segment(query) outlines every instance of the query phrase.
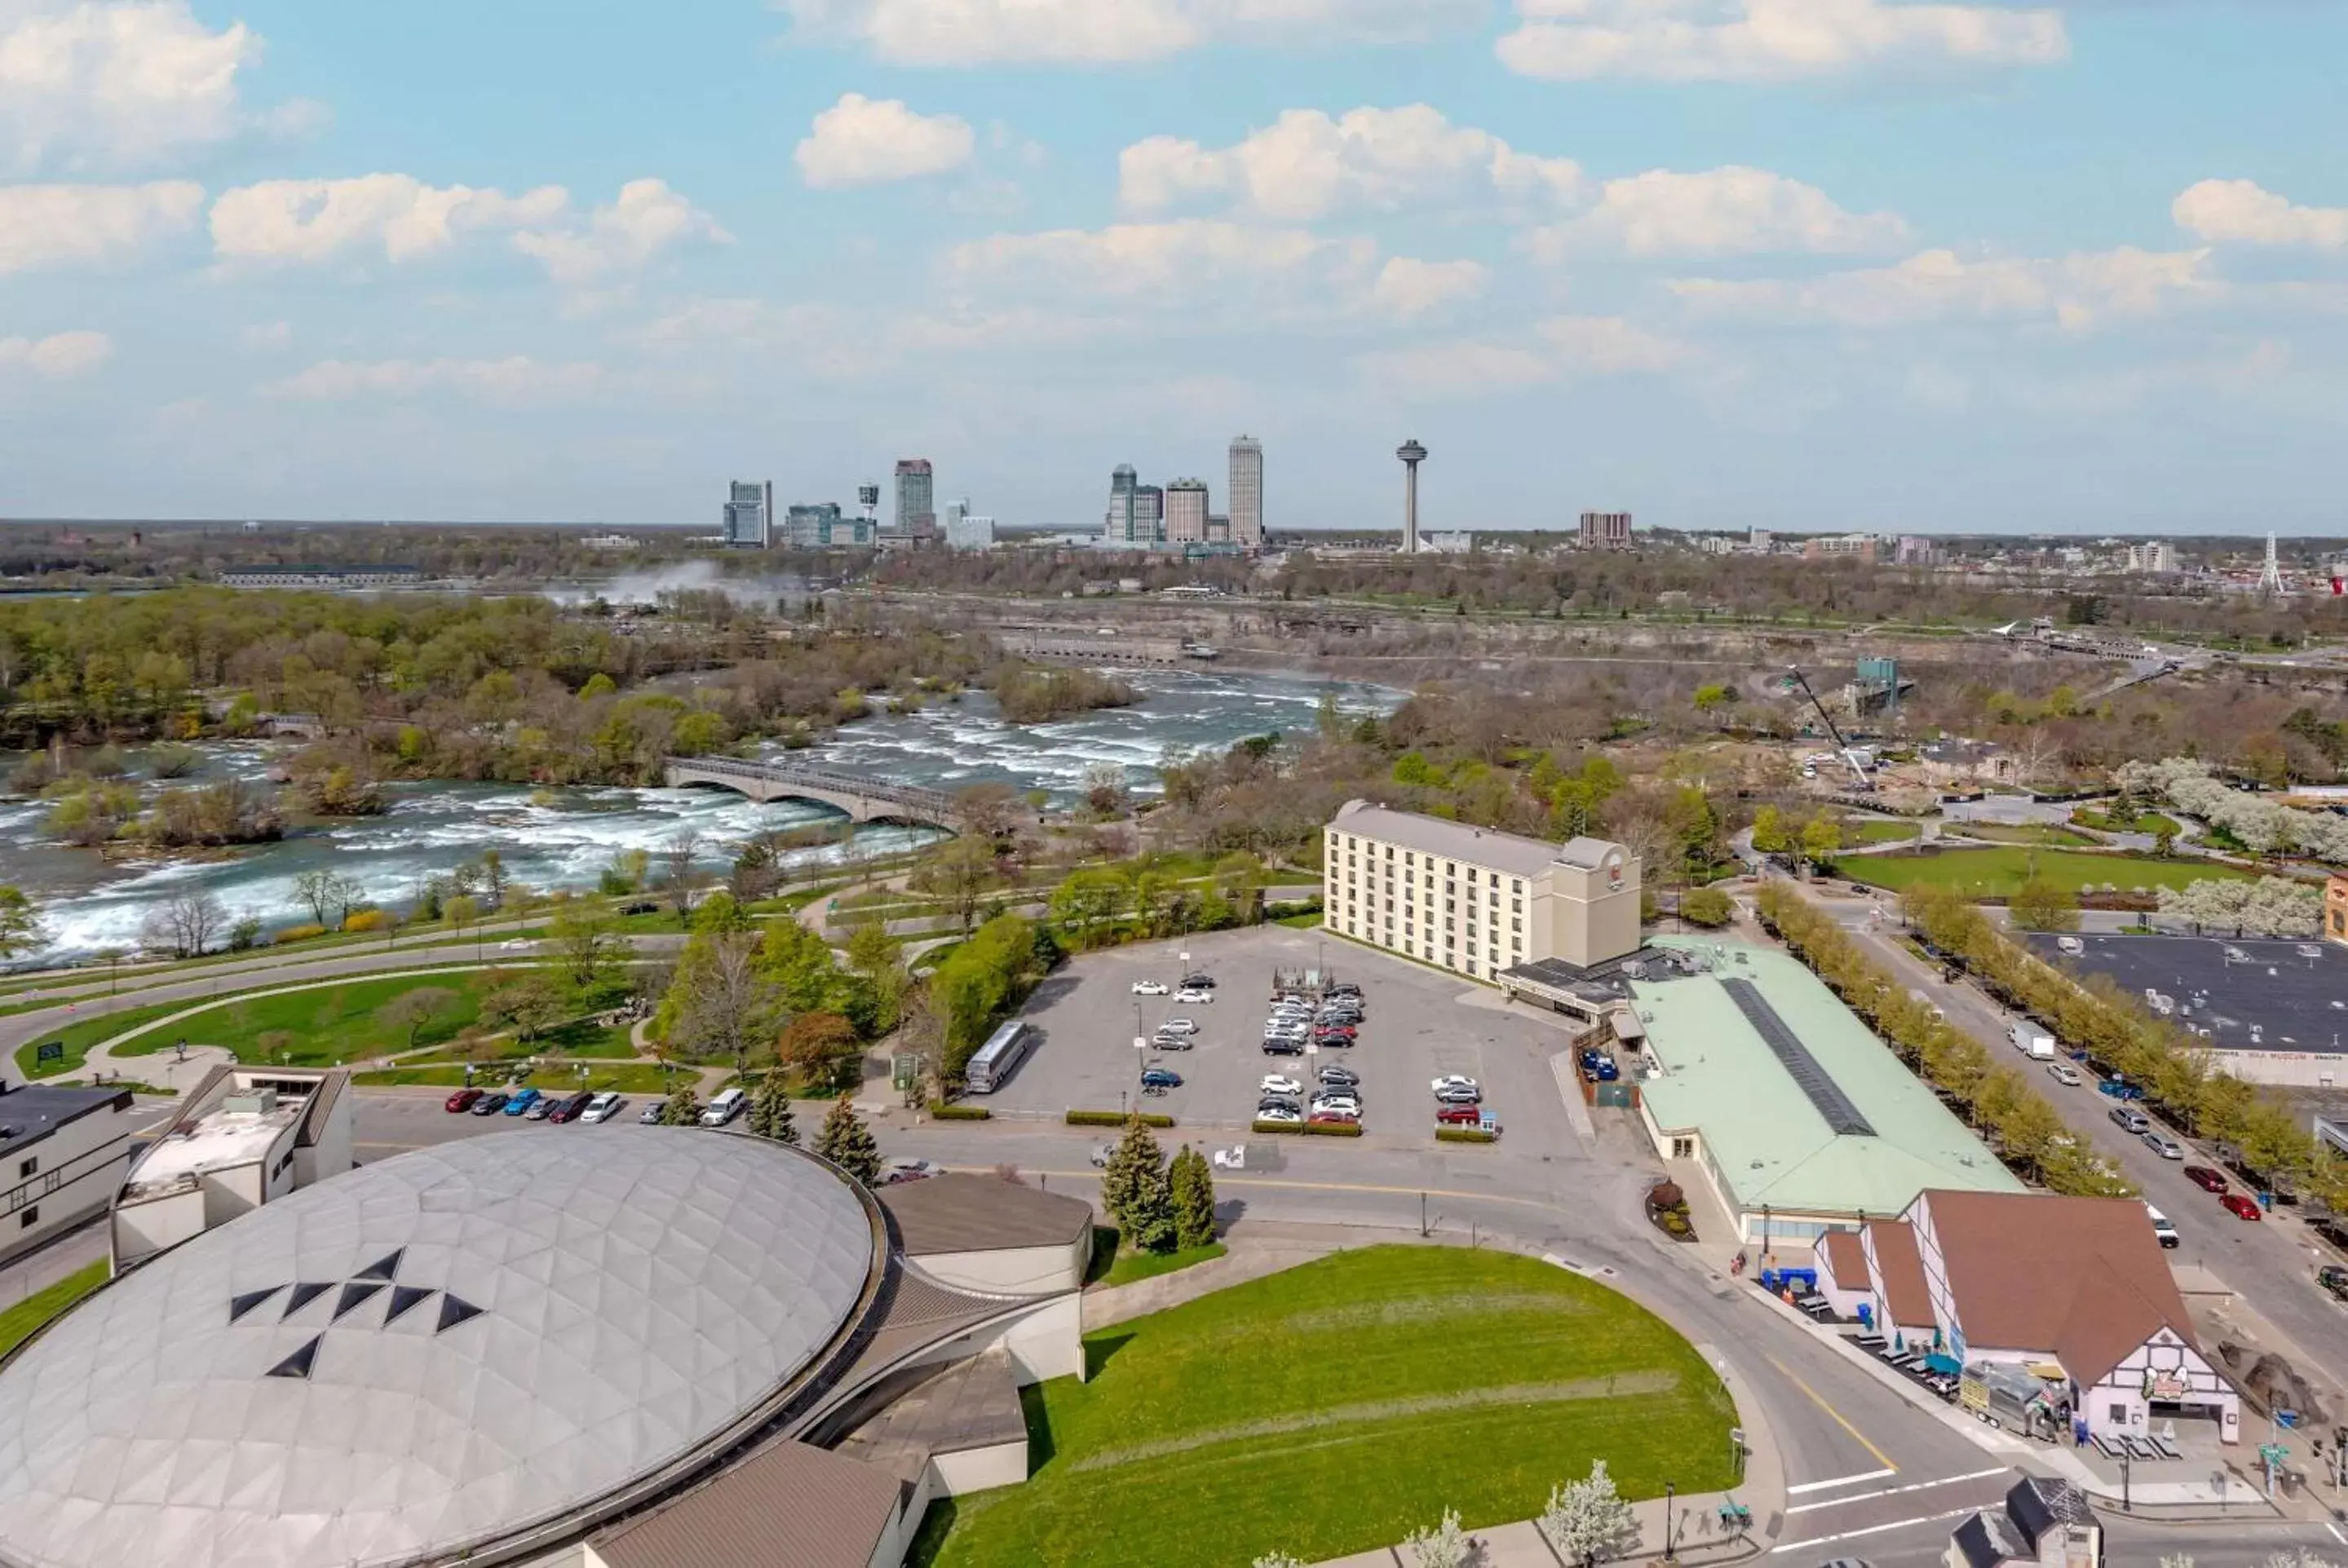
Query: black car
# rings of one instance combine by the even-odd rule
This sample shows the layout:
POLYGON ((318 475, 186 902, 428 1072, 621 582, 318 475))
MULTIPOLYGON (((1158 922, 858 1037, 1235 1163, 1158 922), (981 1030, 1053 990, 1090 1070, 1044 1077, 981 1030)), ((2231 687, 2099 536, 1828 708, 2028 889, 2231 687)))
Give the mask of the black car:
POLYGON ((544 1119, 551 1122, 565 1123, 575 1121, 595 1096, 592 1091, 581 1091, 555 1102, 544 1119))
POLYGON ((1325 999, 1334 1000, 1339 999, 1353 999, 1358 1001, 1363 993, 1359 985, 1349 982, 1343 982, 1331 986, 1323 994, 1325 999))
POLYGON ((1186 976, 1181 982, 1181 988, 1205 989, 1215 989, 1216 982, 1212 976, 1200 972, 1186 976))
POLYGON ((487 1116, 503 1112, 510 1097, 503 1091, 493 1091, 485 1094, 472 1105, 470 1113, 479 1116, 487 1116))
POLYGON ((2324 1265, 2317 1272, 2317 1281, 2321 1286, 2343 1303, 2348 1303, 2348 1267, 2333 1265, 2324 1265))
POLYGON ((1321 1050, 1341 1049, 1350 1049, 1356 1043, 1355 1037, 1351 1033, 1333 1030, 1315 1034, 1314 1041, 1321 1050))
POLYGON ((1306 1053, 1303 1042, 1291 1039, 1266 1039, 1262 1044, 1262 1054, 1277 1056, 1301 1056, 1306 1053))
POLYGON ((1272 1111, 1287 1111, 1302 1114, 1302 1102, 1294 1097, 1285 1096, 1264 1096, 1259 1102, 1259 1112, 1272 1111))

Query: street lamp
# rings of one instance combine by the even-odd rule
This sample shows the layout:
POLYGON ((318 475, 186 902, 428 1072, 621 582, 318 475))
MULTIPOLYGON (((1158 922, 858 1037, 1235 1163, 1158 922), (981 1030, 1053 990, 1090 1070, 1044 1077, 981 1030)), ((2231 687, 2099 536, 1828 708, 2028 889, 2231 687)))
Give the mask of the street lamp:
POLYGON ((1675 1486, 1673 1481, 1667 1480, 1665 1487, 1666 1496, 1666 1538, 1663 1562, 1674 1562, 1675 1486))

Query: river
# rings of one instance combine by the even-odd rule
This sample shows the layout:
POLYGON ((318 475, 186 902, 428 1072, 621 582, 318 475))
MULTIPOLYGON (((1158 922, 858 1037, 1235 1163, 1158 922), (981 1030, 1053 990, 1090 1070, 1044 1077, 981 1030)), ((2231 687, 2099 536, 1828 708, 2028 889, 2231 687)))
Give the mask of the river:
MULTIPOLYGON (((0 798, 0 882, 18 885, 42 909, 45 949, 23 961, 51 962, 138 947, 140 926, 155 904, 190 886, 212 892, 234 918, 251 915, 275 927, 309 918, 299 904, 295 879, 309 870, 332 869, 356 880, 368 901, 404 909, 425 879, 495 847, 513 880, 543 889, 591 887, 616 852, 635 847, 656 853, 685 831, 701 835, 704 869, 721 870, 735 845, 756 832, 845 823, 840 814, 811 802, 757 804, 716 790, 590 788, 541 791, 510 784, 432 783, 390 785, 387 814, 297 828, 282 840, 206 858, 112 859, 51 841, 42 833, 45 802, 0 798)), ((1118 672, 1144 694, 1138 704, 1026 727, 1007 724, 983 692, 910 715, 876 714, 791 757, 896 782, 953 789, 984 781, 1047 791, 1059 804, 1074 799, 1093 767, 1117 766, 1137 794, 1157 790, 1154 765, 1169 752, 1220 748, 1273 730, 1295 733, 1313 727, 1324 683, 1236 671, 1118 672)), ((276 748, 262 743, 208 743, 189 784, 228 776, 264 779, 276 748)), ((1404 693, 1371 684, 1336 683, 1337 704, 1346 714, 1390 712, 1404 693)), ((883 854, 937 835, 927 829, 876 825, 857 831, 859 853, 883 854)), ((800 866, 839 857, 836 844, 792 852, 787 861, 800 866)), ((158 786, 139 778, 140 753, 126 753, 143 793, 158 786)), ((22 758, 0 753, 0 779, 22 758)))

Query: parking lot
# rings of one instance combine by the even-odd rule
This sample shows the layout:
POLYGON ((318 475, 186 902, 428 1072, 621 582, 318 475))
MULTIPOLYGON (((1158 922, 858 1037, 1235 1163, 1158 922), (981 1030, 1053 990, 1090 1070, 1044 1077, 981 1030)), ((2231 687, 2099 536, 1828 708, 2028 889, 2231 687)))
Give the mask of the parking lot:
POLYGON ((1531 1014, 1497 1008, 1493 993, 1457 979, 1309 932, 1262 926, 1113 949, 1076 958, 1042 986, 1023 1014, 1041 1040, 1007 1085, 973 1101, 1001 1112, 1059 1116, 1069 1109, 1123 1111, 1137 1106, 1175 1116, 1181 1127, 1244 1130, 1252 1122, 1263 1076, 1275 1071, 1311 1084, 1320 1065, 1334 1061, 1360 1074, 1364 1134, 1434 1143, 1433 1078, 1453 1072, 1476 1078, 1509 1145, 1581 1151, 1550 1060, 1568 1048, 1565 1035, 1531 1014), (1313 968, 1324 957, 1336 978, 1361 985, 1365 1013, 1355 1046, 1305 1057, 1264 1055, 1262 1046, 1274 970, 1313 968), (1147 979, 1174 988, 1194 969, 1218 981, 1212 1004, 1176 1003, 1170 996, 1135 996, 1132 984, 1147 979), (1153 1038, 1160 1022, 1179 1016, 1199 1023, 1191 1050, 1164 1050, 1153 1038), (1169 1067, 1184 1081, 1160 1097, 1138 1095, 1143 1067, 1169 1067), (1137 1033, 1153 1042, 1137 1052, 1137 1033))

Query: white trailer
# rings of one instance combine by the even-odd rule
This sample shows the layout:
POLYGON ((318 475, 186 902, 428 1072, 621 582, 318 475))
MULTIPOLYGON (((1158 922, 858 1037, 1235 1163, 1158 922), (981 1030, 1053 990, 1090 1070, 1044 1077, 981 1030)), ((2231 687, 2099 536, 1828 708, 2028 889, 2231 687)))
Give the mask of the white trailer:
POLYGON ((2017 1021, 2010 1028, 2010 1038, 2016 1050, 2036 1061, 2053 1061, 2056 1055, 2056 1046, 2053 1037, 2038 1030, 2027 1023, 2017 1021))

